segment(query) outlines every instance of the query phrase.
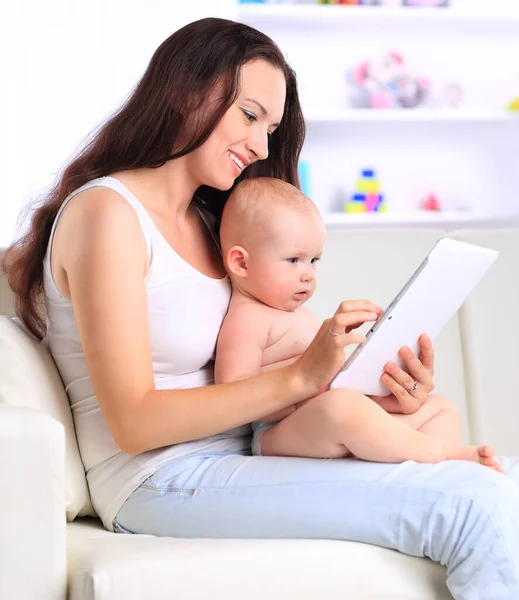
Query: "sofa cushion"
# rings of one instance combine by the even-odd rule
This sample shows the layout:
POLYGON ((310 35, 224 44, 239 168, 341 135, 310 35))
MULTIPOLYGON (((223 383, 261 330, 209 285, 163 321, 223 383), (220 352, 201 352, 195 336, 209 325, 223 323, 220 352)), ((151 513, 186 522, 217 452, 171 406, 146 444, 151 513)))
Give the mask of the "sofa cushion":
MULTIPOLYGON (((6 278, 2 270, 0 268, 0 315, 15 316, 15 313, 13 305, 13 295, 6 278)), ((0 266, 2 259, 3 253, 0 249, 0 266)))
POLYGON ((0 553, 0 597, 4 600, 66 600, 66 522, 64 518, 65 488, 65 432, 61 423, 44 412, 26 407, 7 405, 0 403, 0 553))
POLYGON ((183 598, 193 600, 205 600, 209 598, 246 598, 250 600, 285 600, 291 598, 302 600, 326 599, 401 600, 453 600, 445 585, 446 571, 440 565, 426 559, 408 556, 395 551, 364 544, 327 540, 248 540, 226 539, 184 539, 110 533, 104 530, 100 522, 89 519, 79 519, 67 526, 68 544, 69 600, 127 600, 183 598))
POLYGON ((89 496, 84 469, 79 452, 68 399, 63 387, 61 379, 50 353, 44 344, 39 342, 23 329, 19 321, 0 315, 0 403, 34 408, 49 414, 64 425, 66 436, 66 500, 67 520, 72 521, 77 515, 95 515, 89 496))

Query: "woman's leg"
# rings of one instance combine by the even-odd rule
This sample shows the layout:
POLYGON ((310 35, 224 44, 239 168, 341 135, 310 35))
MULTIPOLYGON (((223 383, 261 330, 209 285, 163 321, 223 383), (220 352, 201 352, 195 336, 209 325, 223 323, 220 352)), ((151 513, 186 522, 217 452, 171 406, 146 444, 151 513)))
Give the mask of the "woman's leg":
POLYGON ((496 458, 500 464, 502 469, 506 476, 510 478, 519 490, 519 458, 512 457, 508 456, 501 456, 496 458))
MULTIPOLYGON (((426 556, 447 566, 447 584, 457 600, 513 600, 519 598, 519 490, 511 478, 474 463, 455 461, 426 465, 411 462, 395 465, 365 462, 353 459, 311 459, 228 455, 224 456, 197 456, 173 461, 147 480, 125 503, 117 516, 117 522, 130 531, 164 536, 234 538, 314 538, 358 541, 395 549, 414 556, 426 556)), ((519 463, 511 460, 503 466, 519 482, 519 463)))

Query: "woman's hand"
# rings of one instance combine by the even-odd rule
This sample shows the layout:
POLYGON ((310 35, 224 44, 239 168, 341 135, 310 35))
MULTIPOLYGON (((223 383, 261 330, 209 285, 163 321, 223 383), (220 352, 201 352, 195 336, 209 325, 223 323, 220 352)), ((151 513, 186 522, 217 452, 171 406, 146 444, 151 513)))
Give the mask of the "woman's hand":
POLYGON ((407 368, 408 372, 406 372, 391 361, 386 363, 381 380, 390 391, 392 395, 385 397, 369 396, 383 408, 389 412, 396 413, 411 414, 423 405, 434 388, 433 376, 434 372, 434 350, 430 339, 426 334, 422 334, 419 339, 420 351, 418 358, 408 347, 403 347, 399 353, 407 368))
POLYGON ((343 301, 333 317, 325 320, 315 337, 304 353, 297 359, 293 365, 297 370, 308 398, 326 391, 330 382, 344 365, 346 358, 346 347, 352 344, 365 342, 366 336, 352 331, 367 321, 376 321, 383 309, 368 300, 343 301))

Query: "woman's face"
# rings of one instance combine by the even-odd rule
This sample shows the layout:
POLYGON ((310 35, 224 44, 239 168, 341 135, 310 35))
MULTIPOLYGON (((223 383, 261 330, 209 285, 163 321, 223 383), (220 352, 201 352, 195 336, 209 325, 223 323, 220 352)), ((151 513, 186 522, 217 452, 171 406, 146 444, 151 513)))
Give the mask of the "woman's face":
POLYGON ((222 190, 227 190, 231 188, 235 180, 248 165, 258 160, 264 160, 268 155, 268 138, 279 124, 283 115, 286 91, 286 83, 282 71, 273 66, 269 62, 257 59, 243 66, 241 73, 241 88, 236 102, 229 108, 208 139, 202 146, 188 155, 188 168, 197 185, 206 185, 222 190))

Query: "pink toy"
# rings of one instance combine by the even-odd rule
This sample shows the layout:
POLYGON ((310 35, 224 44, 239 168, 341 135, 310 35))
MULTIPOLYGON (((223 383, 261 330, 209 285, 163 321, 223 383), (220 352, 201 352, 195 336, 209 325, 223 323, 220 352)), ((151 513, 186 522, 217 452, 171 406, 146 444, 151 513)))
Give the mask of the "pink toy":
POLYGON ((429 193, 424 199, 422 203, 422 209, 433 211, 437 211, 441 210, 441 206, 440 202, 438 198, 434 193, 429 193))
POLYGON ((351 99, 352 105, 359 108, 385 109, 390 108, 412 108, 424 103, 431 85, 426 78, 413 76, 408 73, 401 55, 395 52, 388 52, 381 59, 373 61, 364 61, 352 69, 349 75, 350 82, 353 86, 353 93, 351 99))

